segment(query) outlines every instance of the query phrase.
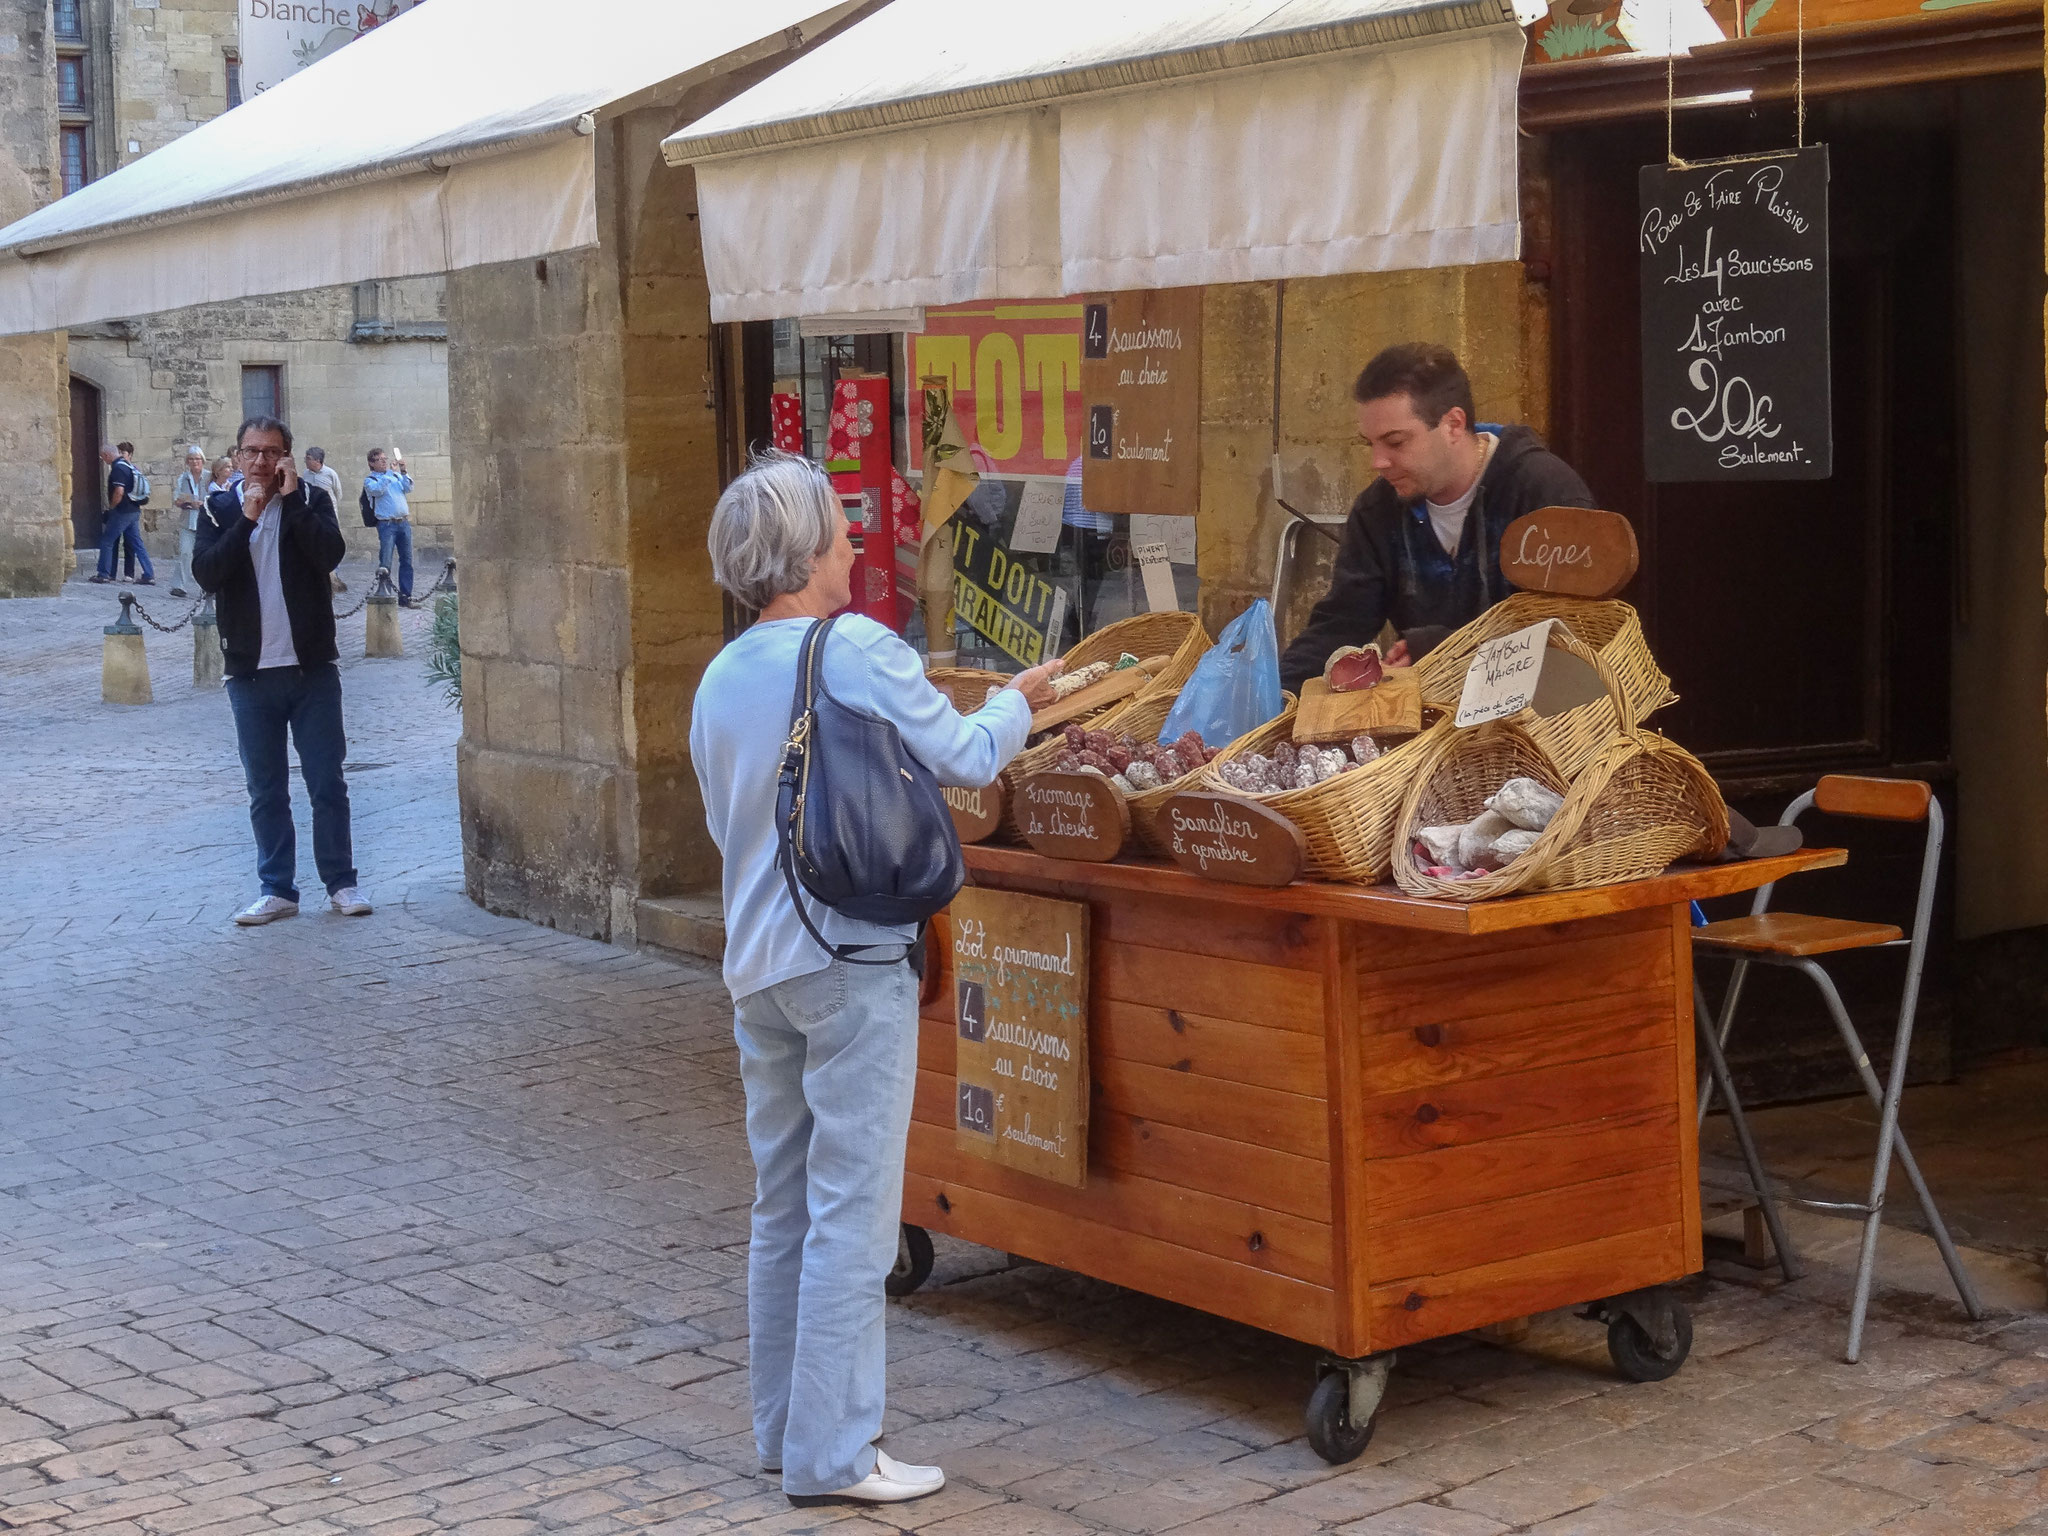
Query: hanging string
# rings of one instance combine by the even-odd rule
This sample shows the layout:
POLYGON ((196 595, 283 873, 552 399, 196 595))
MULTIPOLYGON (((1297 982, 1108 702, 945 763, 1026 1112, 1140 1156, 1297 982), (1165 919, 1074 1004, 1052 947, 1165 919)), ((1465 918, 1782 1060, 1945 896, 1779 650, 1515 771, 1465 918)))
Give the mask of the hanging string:
POLYGON ((1795 92, 1796 148, 1804 149, 1804 127, 1805 117, 1803 51, 1804 37, 1804 0, 1798 0, 1796 19, 1795 62, 1795 92))

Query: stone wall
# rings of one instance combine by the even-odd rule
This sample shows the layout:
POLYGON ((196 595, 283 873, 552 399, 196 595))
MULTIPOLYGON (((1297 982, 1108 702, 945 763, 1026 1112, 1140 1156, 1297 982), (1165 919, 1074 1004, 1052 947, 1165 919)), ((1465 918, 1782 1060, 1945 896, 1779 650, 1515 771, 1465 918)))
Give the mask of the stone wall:
POLYGON ((453 513, 448 444, 447 359, 441 278, 305 292, 207 305, 73 331, 70 371, 103 389, 104 436, 136 443, 138 460, 167 494, 153 498, 155 525, 144 530, 153 553, 174 551, 177 529, 167 492, 182 464, 183 445, 197 441, 212 455, 226 451, 242 415, 243 364, 281 365, 283 411, 299 447, 322 445, 344 481, 342 524, 354 550, 374 553, 377 535, 361 525, 353 506, 371 447, 402 447, 416 483, 412 497, 416 550, 448 551, 453 547, 453 513), (388 299, 378 291, 388 286, 401 291, 388 299))
POLYGON ((1481 419, 1544 426, 1547 415, 1547 330, 1540 301, 1528 286, 1521 263, 1503 264, 1209 287, 1204 300, 1200 511, 1197 530, 1202 617, 1213 634, 1255 598, 1271 594, 1279 532, 1289 519, 1276 503, 1271 466, 1276 447, 1276 373, 1281 496, 1312 516, 1341 516, 1373 476, 1367 448, 1358 441, 1350 387, 1372 354, 1395 342, 1430 339, 1452 347, 1469 371, 1481 419))
POLYGON ((225 53, 239 43, 237 0, 174 0, 170 3, 141 4, 130 0, 105 0, 114 22, 114 90, 104 95, 113 109, 117 159, 123 165, 176 139, 227 109, 225 53))
MULTIPOLYGON (((46 595, 57 590, 69 567, 69 450, 65 339, 60 335, 0 338, 0 597, 46 595)), ((11 7, 0 29, 0 223, 12 222, 50 199, 55 179, 57 117, 54 57, 50 49, 49 7, 45 5, 11 7)))

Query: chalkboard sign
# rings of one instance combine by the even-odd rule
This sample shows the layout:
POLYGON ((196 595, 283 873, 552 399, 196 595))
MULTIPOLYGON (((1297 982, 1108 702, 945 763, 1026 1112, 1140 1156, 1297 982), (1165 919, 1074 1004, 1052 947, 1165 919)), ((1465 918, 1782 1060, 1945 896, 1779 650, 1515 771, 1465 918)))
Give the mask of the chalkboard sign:
POLYGON ((1687 167, 1647 166, 1640 171, 1641 316, 1646 479, 1655 482, 1820 479, 1830 476, 1832 458, 1827 217, 1828 161, 1824 145, 1779 155, 1687 167))
POLYGON ((1085 1182, 1090 1073, 1087 1050, 1089 915, 1086 905, 967 886, 950 908, 956 1019, 956 1145, 967 1153, 1076 1188, 1085 1182))

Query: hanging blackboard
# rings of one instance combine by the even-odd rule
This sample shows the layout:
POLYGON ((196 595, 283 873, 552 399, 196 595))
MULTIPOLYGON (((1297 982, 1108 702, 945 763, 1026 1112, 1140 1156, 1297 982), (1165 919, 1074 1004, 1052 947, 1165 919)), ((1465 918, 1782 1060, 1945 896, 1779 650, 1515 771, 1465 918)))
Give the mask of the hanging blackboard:
POLYGON ((1645 475, 1650 482, 1819 479, 1830 476, 1832 458, 1827 217, 1828 161, 1825 145, 1778 155, 1680 168, 1647 165, 1639 173, 1645 475))

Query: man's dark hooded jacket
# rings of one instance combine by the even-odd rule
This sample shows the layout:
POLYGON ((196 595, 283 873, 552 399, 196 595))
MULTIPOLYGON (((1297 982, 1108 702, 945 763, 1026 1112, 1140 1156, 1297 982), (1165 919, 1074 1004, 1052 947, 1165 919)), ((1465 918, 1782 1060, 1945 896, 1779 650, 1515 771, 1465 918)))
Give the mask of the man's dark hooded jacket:
MULTIPOLYGON (((346 546, 331 499, 324 490, 303 482, 281 501, 278 571, 295 651, 301 668, 337 660, 330 574, 344 559, 346 546)), ((228 677, 254 676, 262 650, 261 609, 250 539, 256 525, 243 514, 238 496, 229 489, 211 493, 197 530, 191 571, 203 589, 216 597, 216 613, 228 677)))
POLYGON ((1482 425, 1500 440, 1484 472, 1455 555, 1444 552, 1422 499, 1404 504, 1385 480, 1376 480, 1356 498, 1345 526, 1329 589, 1281 660, 1281 686, 1297 693, 1304 679, 1320 674, 1329 655, 1339 647, 1375 641, 1387 621, 1400 633, 1433 627, 1456 628, 1473 619, 1512 592, 1500 569, 1499 546, 1506 526, 1525 513, 1552 505, 1594 506, 1592 495, 1581 478, 1527 427, 1482 425))

